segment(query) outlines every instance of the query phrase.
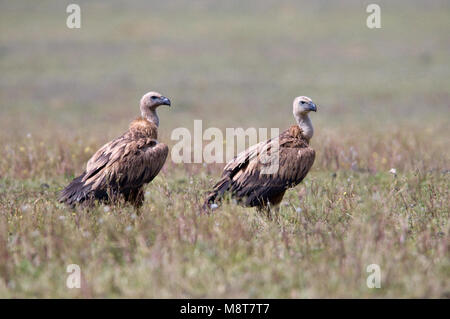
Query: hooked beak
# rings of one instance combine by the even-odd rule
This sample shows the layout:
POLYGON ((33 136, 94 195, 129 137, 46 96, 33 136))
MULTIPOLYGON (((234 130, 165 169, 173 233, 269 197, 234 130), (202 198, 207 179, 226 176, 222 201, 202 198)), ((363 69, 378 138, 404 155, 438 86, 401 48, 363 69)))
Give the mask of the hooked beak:
POLYGON ((317 112, 317 107, 315 103, 311 102, 309 104, 309 110, 312 111, 317 112))
POLYGON ((166 105, 171 106, 171 101, 166 97, 162 96, 161 99, 161 105, 166 105))

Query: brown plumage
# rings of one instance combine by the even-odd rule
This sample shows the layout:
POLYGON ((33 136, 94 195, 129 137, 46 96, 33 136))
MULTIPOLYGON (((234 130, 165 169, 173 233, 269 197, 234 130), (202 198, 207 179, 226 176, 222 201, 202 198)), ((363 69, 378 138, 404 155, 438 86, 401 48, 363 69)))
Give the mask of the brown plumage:
POLYGON ((223 171, 221 180, 214 186, 213 191, 208 194, 203 207, 207 210, 214 203, 220 200, 227 191, 232 197, 245 206, 263 208, 277 205, 281 202, 286 190, 299 184, 306 176, 315 161, 315 151, 308 145, 313 133, 313 128, 307 113, 317 110, 316 106, 309 98, 301 96, 294 100, 293 112, 298 124, 281 133, 278 137, 256 144, 238 155, 226 165, 223 171), (269 155, 278 152, 278 169, 268 174, 262 172, 271 164, 261 158, 261 154, 269 155))
POLYGON ((159 119, 156 113, 156 108, 161 105, 170 105, 170 100, 156 92, 148 92, 141 100, 140 108, 142 116, 131 123, 128 131, 119 137, 101 147, 91 158, 86 165, 86 170, 61 191, 59 201, 72 206, 83 203, 91 204, 96 200, 107 202, 115 202, 122 199, 138 207, 142 205, 144 199, 143 186, 155 178, 163 166, 168 154, 168 146, 157 141, 157 131, 159 123, 159 119))

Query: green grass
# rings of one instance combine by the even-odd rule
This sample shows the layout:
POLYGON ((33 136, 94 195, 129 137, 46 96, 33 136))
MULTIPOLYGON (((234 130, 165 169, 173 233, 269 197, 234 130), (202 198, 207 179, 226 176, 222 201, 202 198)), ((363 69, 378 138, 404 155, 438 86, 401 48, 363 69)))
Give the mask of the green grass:
POLYGON ((195 174, 183 175, 175 169, 175 173, 167 173, 157 178, 151 186, 141 215, 137 215, 131 207, 105 207, 73 212, 56 203, 54 194, 59 187, 44 188, 38 180, 24 183, 4 180, 1 185, 10 191, 1 195, 2 212, 2 234, 9 233, 7 245, 0 252, 5 259, 0 269, 4 281, 0 287, 1 296, 49 297, 210 297, 448 297, 449 260, 448 255, 448 176, 440 174, 400 174, 396 177, 388 173, 375 174, 348 172, 339 172, 335 178, 328 172, 313 173, 305 184, 288 193, 277 216, 272 220, 250 209, 245 209, 229 203, 210 216, 199 216, 199 190, 203 191, 208 184, 204 176, 195 174), (67 264, 79 264, 84 278, 82 290, 72 291, 65 287, 67 264), (382 273, 382 289, 368 289, 366 285, 366 266, 374 263, 380 265, 382 273))
POLYGON ((444 1, 425 6, 418 1, 379 2, 382 9, 382 29, 370 30, 365 27, 365 5, 357 1, 323 5, 319 2, 277 1, 220 2, 179 0, 168 3, 133 0, 122 6, 118 1, 81 1, 82 29, 70 30, 65 27, 65 2, 45 1, 34 4, 24 1, 0 1, 0 297, 277 297, 296 298, 327 297, 405 297, 448 298, 450 294, 449 213, 450 124, 450 43, 448 39, 450 8, 444 1), (171 147, 170 132, 180 126, 193 130, 193 119, 204 119, 203 127, 278 127, 283 130, 293 123, 290 104, 296 95, 309 95, 319 106, 319 112, 311 116, 316 129, 312 143, 318 157, 305 182, 286 193, 279 213, 272 220, 253 210, 227 202, 210 216, 199 214, 204 195, 219 177, 222 165, 174 164, 169 158, 160 175, 146 189, 146 200, 139 216, 130 206, 105 207, 73 211, 57 203, 57 192, 82 170, 92 153, 106 141, 121 134, 138 114, 138 99, 148 90, 157 90, 172 99, 173 107, 161 110, 160 140, 171 147), (83 276, 82 289, 67 289, 67 265, 79 264, 83 276), (367 266, 373 264, 381 265, 381 289, 366 288, 367 266), (397 176, 388 172, 392 168, 397 169, 397 176))

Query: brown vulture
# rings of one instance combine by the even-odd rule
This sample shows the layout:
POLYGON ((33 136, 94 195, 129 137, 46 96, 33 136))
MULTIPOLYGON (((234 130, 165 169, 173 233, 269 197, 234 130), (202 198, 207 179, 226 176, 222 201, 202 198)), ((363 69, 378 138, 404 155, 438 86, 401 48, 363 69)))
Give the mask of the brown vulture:
POLYGON ((131 122, 128 130, 124 134, 101 147, 90 159, 87 163, 85 171, 62 190, 59 196, 59 201, 73 207, 78 204, 92 204, 96 200, 103 202, 115 202, 121 198, 139 208, 143 203, 144 198, 143 189, 144 185, 152 181, 157 175, 165 163, 168 153, 168 146, 157 141, 157 130, 160 122, 156 112, 158 106, 171 104, 169 99, 156 92, 149 92, 143 96, 140 102, 141 117, 131 122))
POLYGON ((216 201, 220 200, 226 192, 244 206, 261 208, 269 208, 278 205, 281 201, 287 189, 295 186, 303 180, 312 166, 315 158, 315 151, 309 146, 309 142, 313 135, 313 127, 308 114, 311 111, 317 112, 317 108, 310 98, 304 96, 296 97, 293 103, 293 114, 297 123, 276 137, 252 146, 239 154, 225 166, 220 180, 208 195, 203 206, 205 210, 217 207, 216 201), (275 170, 267 169, 267 165, 273 165, 273 161, 262 160, 262 154, 268 158, 277 154, 278 162, 275 170))

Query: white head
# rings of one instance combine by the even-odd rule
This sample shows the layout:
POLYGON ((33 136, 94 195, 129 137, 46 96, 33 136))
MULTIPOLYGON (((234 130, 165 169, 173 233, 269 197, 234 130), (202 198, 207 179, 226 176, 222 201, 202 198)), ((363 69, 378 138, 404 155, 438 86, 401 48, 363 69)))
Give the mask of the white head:
POLYGON ((294 99, 293 106, 293 112, 294 116, 302 116, 306 115, 311 111, 317 112, 317 107, 315 103, 308 97, 304 96, 299 96, 294 99))
POLYGON ((146 93, 140 100, 140 105, 141 111, 144 109, 155 109, 159 106, 162 105, 166 105, 170 106, 171 104, 170 100, 159 93, 157 92, 152 92, 154 91, 146 93))
POLYGON ((296 120, 298 125, 302 128, 303 134, 307 139, 311 139, 313 135, 314 131, 311 121, 308 115, 308 113, 312 111, 316 112, 317 108, 316 104, 308 97, 304 96, 299 96, 294 99, 293 106, 293 115, 296 120))
POLYGON ((154 123, 158 126, 159 124, 159 119, 156 113, 156 108, 161 105, 166 105, 171 106, 171 101, 166 97, 157 92, 147 92, 141 99, 140 102, 140 108, 142 117, 146 118, 154 123))

